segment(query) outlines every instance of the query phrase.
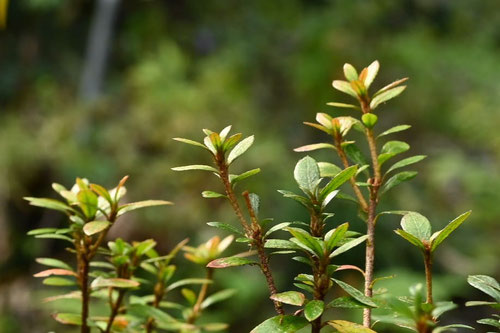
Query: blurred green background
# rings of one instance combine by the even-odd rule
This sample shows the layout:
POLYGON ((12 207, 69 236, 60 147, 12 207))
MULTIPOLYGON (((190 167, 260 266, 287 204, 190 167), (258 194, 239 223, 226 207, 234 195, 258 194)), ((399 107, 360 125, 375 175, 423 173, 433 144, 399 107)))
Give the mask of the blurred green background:
MULTIPOLYGON (((349 100, 331 87, 331 80, 341 78, 344 61, 361 68, 378 58, 382 66, 374 85, 378 88, 398 78, 409 76, 408 88, 399 98, 380 108, 380 130, 399 124, 412 124, 412 129, 395 136, 411 143, 413 153, 429 155, 418 167, 419 177, 399 187, 384 199, 379 209, 416 210, 429 217, 436 230, 461 213, 472 208, 473 216, 436 255, 436 299, 452 299, 462 305, 468 299, 486 298, 465 283, 467 274, 487 274, 499 277, 500 162, 500 1, 436 0, 373 1, 357 0, 292 0, 214 1, 27 0, 9 2, 7 27, 0 34, 0 332, 72 332, 50 320, 51 306, 40 305, 40 297, 55 293, 30 276, 40 268, 33 259, 42 256, 69 258, 58 241, 32 239, 24 235, 32 228, 63 225, 63 216, 28 206, 22 196, 56 196, 49 187, 53 181, 70 186, 78 175, 112 188, 124 174, 130 174, 128 201, 150 198, 173 200, 177 205, 132 214, 113 229, 111 237, 119 236, 131 241, 155 237, 164 252, 186 236, 196 245, 216 232, 204 224, 209 221, 236 222, 228 206, 221 200, 205 200, 199 193, 204 190, 221 190, 216 178, 203 173, 174 173, 170 167, 209 161, 198 149, 174 142, 171 137, 202 138, 201 128, 219 130, 231 123, 236 131, 256 135, 256 144, 236 165, 237 172, 260 166, 263 172, 244 184, 262 197, 262 214, 280 221, 305 218, 305 213, 296 203, 282 198, 276 189, 295 189, 291 170, 301 155, 293 152, 292 148, 326 138, 301 122, 313 120, 317 111, 340 116, 339 111, 324 105, 328 102, 349 100)), ((238 288, 241 294, 215 308, 213 316, 231 323, 231 332, 246 332, 273 312, 262 276, 254 269, 233 269, 217 272, 218 285, 238 288)), ((392 232, 400 221, 389 216, 379 223, 376 266, 378 275, 398 274, 384 286, 399 295, 406 295, 409 284, 423 281, 423 266, 418 252, 392 232)), ((280 289, 291 288, 292 276, 305 268, 283 256, 272 260, 280 289)), ((331 208, 337 214, 332 223, 350 221, 353 230, 365 230, 352 204, 337 201, 331 208)), ((461 309, 449 313, 445 320, 472 324, 484 314, 482 308, 461 309)), ((361 248, 339 258, 342 262, 363 265, 363 252, 361 248)), ((180 257, 181 275, 204 274, 180 257)), ((315 159, 337 162, 332 154, 312 152, 315 159)), ((331 316, 359 320, 360 313, 335 313, 331 316)), ((346 274, 342 277, 360 287, 359 276, 346 274)))

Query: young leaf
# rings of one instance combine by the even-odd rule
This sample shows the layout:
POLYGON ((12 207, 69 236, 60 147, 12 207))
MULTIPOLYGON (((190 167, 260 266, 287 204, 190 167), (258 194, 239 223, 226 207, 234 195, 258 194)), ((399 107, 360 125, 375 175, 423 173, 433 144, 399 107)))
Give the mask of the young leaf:
POLYGON ((368 297, 367 297, 361 292, 355 288, 348 284, 342 281, 335 279, 331 279, 340 286, 347 293, 358 301, 369 307, 377 307, 377 306, 373 301, 373 300, 368 297))
POLYGON ((227 196, 223 195, 223 194, 212 191, 204 191, 201 193, 203 198, 220 198, 222 197, 227 198, 227 196))
POLYGON ((58 229, 56 228, 41 228, 37 229, 34 229, 27 232, 27 235, 31 236, 35 236, 37 235, 55 233, 58 229))
POLYGON ((76 285, 76 281, 69 279, 61 277, 47 277, 49 278, 45 278, 42 282, 44 285, 53 286, 72 286, 76 285))
POLYGON ((339 247, 332 252, 329 257, 332 258, 341 254, 360 244, 366 240, 368 236, 364 235, 348 242, 339 247))
POLYGON ((406 171, 398 173, 387 180, 381 188, 380 191, 380 195, 382 195, 394 187, 406 181, 413 179, 418 173, 419 172, 413 171, 406 171))
POLYGON ((417 155, 415 156, 409 157, 402 160, 394 164, 387 170, 386 174, 394 170, 413 164, 418 162, 426 158, 426 156, 424 155, 417 155))
POLYGON ((401 225, 403 230, 421 240, 428 240, 431 236, 431 227, 430 223, 427 218, 420 214, 415 212, 410 212, 404 215, 401 221, 401 225))
POLYGON ((169 205, 173 205, 173 203, 168 201, 160 200, 144 200, 146 201, 142 201, 130 203, 125 204, 119 207, 118 212, 118 216, 122 215, 126 213, 137 209, 156 206, 169 205))
POLYGON ((329 308, 339 308, 358 309, 362 309, 366 307, 364 304, 349 296, 343 296, 345 297, 340 297, 335 299, 326 306, 329 308))
POLYGON ((187 165, 189 166, 185 166, 170 168, 174 171, 183 171, 196 170, 209 171, 213 172, 218 173, 218 170, 210 166, 206 165, 187 165))
POLYGON ((53 296, 47 297, 42 300, 43 303, 46 303, 62 299, 81 299, 81 292, 79 291, 74 291, 66 294, 53 296))
POLYGON ((196 294, 190 289, 186 288, 182 288, 181 291, 181 293, 184 297, 189 303, 189 304, 194 305, 196 302, 196 298, 197 300, 196 294))
POLYGON ((310 324, 305 318, 297 316, 289 315, 280 315, 268 319, 263 322, 253 329, 250 333, 295 333, 310 324))
MULTIPOLYGON (((310 250, 320 258, 323 254, 323 250, 321 245, 319 241, 303 229, 289 227, 289 228, 285 229, 290 232, 295 238, 297 242, 297 245, 301 245, 310 250)), ((290 241, 294 242, 294 238, 290 241)))
POLYGON ((333 327, 340 333, 376 333, 375 331, 371 330, 371 329, 355 323, 343 320, 334 320, 326 322, 331 326, 333 327))
POLYGON ((325 236, 325 245, 327 249, 328 252, 334 251, 333 250, 337 244, 344 236, 348 229, 349 225, 349 223, 344 223, 336 228, 329 231, 325 236))
POLYGON ((100 232, 108 228, 111 224, 110 222, 106 221, 91 221, 93 222, 89 222, 84 225, 83 230, 84 231, 86 235, 90 236, 100 232))
POLYGON ((288 249, 297 250, 302 248, 292 242, 287 240, 275 239, 268 239, 270 240, 266 240, 266 242, 264 246, 265 248, 278 249, 288 249))
POLYGON ((105 287, 122 288, 134 288, 139 286, 140 284, 139 282, 127 279, 119 278, 112 278, 106 279, 108 278, 97 277, 91 284, 91 288, 101 288, 105 287))
POLYGON ((331 149, 336 150, 336 148, 334 145, 326 143, 317 143, 315 144, 311 144, 299 147, 294 149, 295 152, 305 152, 317 150, 322 149, 331 149))
POLYGON ((218 302, 224 301, 225 300, 231 297, 237 293, 237 289, 226 289, 215 293, 209 296, 202 302, 201 306, 202 310, 218 302))
POLYGON ((78 326, 82 325, 81 316, 80 314, 68 313, 57 313, 52 315, 54 319, 60 323, 67 325, 74 325, 78 326))
POLYGON ((379 70, 380 65, 378 61, 376 60, 370 64, 367 68, 366 71, 366 75, 364 78, 363 82, 366 88, 367 89, 368 89, 376 77, 379 70))
POLYGON ((90 184, 90 189, 106 200, 108 203, 113 204, 113 199, 112 199, 110 194, 107 189, 106 189, 100 185, 96 184, 90 184))
POLYGON ((305 295, 302 293, 295 291, 285 291, 287 292, 278 293, 270 296, 271 299, 278 302, 291 305, 297 306, 301 306, 304 304, 305 300, 305 295))
POLYGON ((468 212, 462 214, 449 223, 446 227, 439 231, 434 233, 430 238, 431 242, 431 251, 433 252, 443 241, 445 239, 457 228, 470 216, 471 212, 472 211, 468 211, 468 212))
POLYGON ((383 103, 391 99, 396 97, 400 94, 405 90, 406 86, 401 86, 399 87, 393 88, 378 94, 374 95, 374 96, 370 103, 370 108, 373 110, 382 103, 383 103))
POLYGON ((326 104, 333 107, 346 108, 359 109, 359 107, 355 105, 343 103, 334 102, 330 102, 326 104))
POLYGON ((305 318, 310 322, 314 321, 316 319, 320 316, 321 316, 324 310, 325 306, 324 302, 320 300, 312 300, 305 305, 304 312, 305 318))
POLYGON ((381 153, 378 158, 378 161, 380 165, 382 165, 389 159, 397 155, 407 151, 410 147, 407 143, 400 141, 388 141, 382 148, 381 153))
POLYGON ((72 270, 72 269, 69 265, 64 262, 63 261, 51 258, 36 258, 36 262, 38 263, 46 266, 59 268, 67 270, 72 270))
POLYGON ((385 86, 376 92, 373 97, 374 97, 397 86, 402 83, 406 82, 408 79, 409 78, 404 78, 395 81, 385 86))
POLYGON ((73 241, 70 237, 60 234, 49 234, 43 233, 45 234, 39 234, 34 237, 37 238, 43 238, 56 239, 60 239, 65 240, 69 242, 73 243, 73 241))
POLYGON ((317 164, 320 170, 320 177, 323 178, 332 178, 342 171, 343 170, 334 164, 326 162, 318 162, 317 164))
POLYGON ((350 95, 356 98, 357 98, 357 94, 349 82, 341 80, 335 80, 332 82, 332 86, 336 89, 340 91, 350 95))
POLYGON ((359 165, 364 165, 369 164, 366 159, 365 157, 358 147, 353 143, 351 143, 343 145, 343 148, 347 156, 355 163, 359 165))
POLYGON ((403 131, 408 129, 412 127, 409 125, 397 125, 383 132, 377 136, 377 139, 384 136, 395 133, 403 131))
POLYGON ((57 200, 45 198, 24 197, 25 200, 29 201, 30 205, 55 210, 61 211, 66 213, 69 212, 75 212, 74 209, 62 202, 57 200))
POLYGON ((253 135, 244 139, 235 146, 230 152, 227 159, 227 163, 230 164, 237 158, 241 155, 253 144, 254 140, 254 136, 253 135))
POLYGON ((343 67, 345 78, 349 81, 357 80, 358 78, 358 74, 355 68, 351 64, 347 63, 345 63, 343 67))
POLYGON ((166 289, 167 292, 172 290, 186 285, 201 284, 209 284, 213 283, 213 281, 208 279, 196 278, 186 278, 188 279, 183 279, 175 282, 169 285, 166 289))
POLYGON ((326 196, 346 182, 356 174, 357 169, 357 165, 355 165, 347 168, 339 173, 321 190, 320 195, 320 199, 324 200, 326 196))
POLYGON ((191 140, 183 138, 173 138, 173 140, 174 140, 188 144, 200 147, 208 150, 208 148, 204 145, 196 141, 191 140))
POLYGON ((300 188, 310 193, 314 193, 317 185, 320 179, 320 172, 317 164, 315 160, 308 155, 300 160, 296 165, 294 171, 294 177, 296 181, 300 188))
POLYGON ((67 269, 55 268, 56 269, 51 269, 42 271, 33 275, 35 277, 46 277, 54 275, 61 276, 75 276, 76 278, 77 274, 76 273, 72 271, 67 269))
POLYGON ((212 261, 206 265, 208 266, 206 267, 213 268, 224 268, 237 266, 250 265, 259 265, 256 261, 248 259, 243 257, 238 257, 234 256, 232 257, 220 258, 212 261))
POLYGON ((285 222, 277 224, 272 227, 265 233, 264 238, 268 237, 271 234, 276 231, 282 230, 292 224, 291 222, 285 222))
POLYGON ((78 202, 80 207, 87 218, 91 218, 94 217, 98 207, 98 199, 96 194, 90 190, 81 190, 77 195, 78 202))

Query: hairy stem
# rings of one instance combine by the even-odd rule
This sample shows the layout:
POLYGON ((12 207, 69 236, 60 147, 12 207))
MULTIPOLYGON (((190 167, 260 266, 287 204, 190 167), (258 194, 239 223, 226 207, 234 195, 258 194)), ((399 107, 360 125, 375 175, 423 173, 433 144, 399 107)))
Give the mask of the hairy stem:
POLYGON ((426 303, 433 304, 432 279, 432 255, 429 249, 424 252, 424 254, 425 274, 426 278, 426 294, 427 296, 426 303))
MULTIPOLYGON (((324 301, 324 300, 329 288, 330 279, 327 273, 328 260, 317 258, 313 261, 315 266, 313 269, 314 281, 314 299, 324 301)), ((322 326, 322 316, 320 316, 311 322, 312 328, 311 333, 320 333, 322 326)))
MULTIPOLYGON (((269 264, 269 258, 265 251, 264 246, 264 241, 261 228, 259 224, 254 210, 251 204, 248 191, 245 191, 243 194, 252 223, 252 233, 251 237, 254 241, 254 245, 257 249, 257 253, 259 258, 261 270, 265 277, 271 295, 277 294, 277 289, 271 271, 269 264)), ((276 312, 281 315, 284 315, 284 311, 281 302, 273 301, 276 312)))
MULTIPOLYGON (((354 176, 350 179, 350 183, 359 202, 361 209, 365 212, 369 211, 368 210, 368 205, 359 187, 356 183, 356 176, 354 176)), ((341 144, 336 142, 336 146, 338 155, 339 156, 344 167, 344 168, 348 168, 350 165, 345 152, 341 145, 341 144)))
MULTIPOLYGON (((196 302, 193 308, 193 312, 192 313, 187 320, 187 323, 192 324, 196 321, 196 320, 201 314, 201 306, 206 297, 209 285, 209 283, 204 283, 201 288, 196 302)), ((211 280, 213 275, 213 269, 209 268, 207 268, 206 274, 206 278, 207 280, 211 280)))

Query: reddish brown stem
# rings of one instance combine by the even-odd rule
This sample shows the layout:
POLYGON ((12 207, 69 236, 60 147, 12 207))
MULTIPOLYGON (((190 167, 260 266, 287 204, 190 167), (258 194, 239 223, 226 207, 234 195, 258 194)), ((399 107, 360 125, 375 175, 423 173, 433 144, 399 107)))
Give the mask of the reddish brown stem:
MULTIPOLYGON (((84 239, 80 240, 83 244, 77 247, 78 275, 78 279, 80 287, 82 297, 81 318, 82 323, 81 328, 81 333, 90 333, 90 329, 87 323, 87 321, 89 314, 89 288, 88 283, 89 265, 89 261, 87 257, 87 246, 84 239)), ((77 238, 77 243, 79 240, 77 238)))
POLYGON ((111 331, 111 330, 113 323, 115 319, 118 314, 119 310, 125 294, 125 291, 121 289, 118 294, 117 300, 113 304, 110 316, 108 322, 105 332, 106 333, 112 332, 111 331))
POLYGON ((426 278, 426 292, 427 296, 426 303, 433 304, 433 300, 432 281, 432 254, 429 249, 428 251, 427 248, 424 253, 425 274, 426 278))

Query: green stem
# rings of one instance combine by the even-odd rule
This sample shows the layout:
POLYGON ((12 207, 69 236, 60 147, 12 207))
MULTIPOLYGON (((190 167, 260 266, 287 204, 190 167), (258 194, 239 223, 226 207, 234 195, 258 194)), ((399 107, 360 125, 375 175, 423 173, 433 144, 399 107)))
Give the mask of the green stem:
MULTIPOLYGON (((206 297, 209 285, 209 283, 204 283, 201 288, 196 302, 193 308, 193 311, 187 320, 187 324, 188 323, 193 325, 196 320, 201 314, 201 306, 206 297)), ((207 268, 206 277, 207 280, 212 280, 213 273, 213 269, 209 268, 207 268)))

